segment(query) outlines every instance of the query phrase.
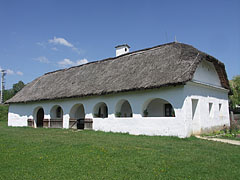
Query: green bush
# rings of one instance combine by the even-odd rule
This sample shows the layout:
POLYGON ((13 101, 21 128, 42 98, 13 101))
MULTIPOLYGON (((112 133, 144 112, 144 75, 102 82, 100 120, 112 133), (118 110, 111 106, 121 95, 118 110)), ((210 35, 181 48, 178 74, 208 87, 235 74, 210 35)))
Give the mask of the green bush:
POLYGON ((121 112, 116 112, 115 115, 117 117, 121 117, 121 112))
POLYGON ((230 124, 229 132, 231 135, 232 133, 234 137, 236 137, 238 133, 238 132, 240 129, 240 128, 237 121, 231 121, 230 124))

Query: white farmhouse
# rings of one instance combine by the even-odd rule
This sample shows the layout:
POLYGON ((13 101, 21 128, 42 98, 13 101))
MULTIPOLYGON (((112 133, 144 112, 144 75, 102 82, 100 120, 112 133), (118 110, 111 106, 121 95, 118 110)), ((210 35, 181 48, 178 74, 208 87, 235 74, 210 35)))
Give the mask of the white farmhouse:
POLYGON ((220 129, 229 125, 228 100, 229 84, 226 73, 224 64, 213 57, 202 52, 189 45, 175 42, 133 52, 129 52, 129 45, 116 46, 116 57, 93 62, 82 65, 47 73, 28 84, 18 93, 14 97, 7 101, 9 105, 8 126, 20 126, 45 127, 76 128, 128 133, 137 135, 141 134, 146 135, 155 135, 187 137, 193 134, 198 134, 220 129))

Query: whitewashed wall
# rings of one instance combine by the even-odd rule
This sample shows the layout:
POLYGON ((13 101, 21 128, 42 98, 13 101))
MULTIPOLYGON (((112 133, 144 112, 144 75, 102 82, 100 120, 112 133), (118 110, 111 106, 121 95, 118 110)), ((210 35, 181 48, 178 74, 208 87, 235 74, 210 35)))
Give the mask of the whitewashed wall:
POLYGON ((41 107, 43 108, 45 113, 44 118, 46 119, 50 119, 50 111, 53 106, 58 105, 62 107, 64 116, 63 117, 63 127, 68 129, 69 125, 69 114, 71 109, 74 105, 79 103, 83 104, 86 114, 85 118, 93 118, 93 121, 93 130, 99 130, 117 132, 127 132, 131 134, 160 135, 169 135, 182 137, 186 136, 184 123, 185 122, 181 120, 185 117, 182 112, 182 104, 184 100, 183 93, 183 86, 172 88, 163 88, 159 90, 150 90, 135 92, 124 93, 120 93, 115 95, 109 95, 94 97, 74 99, 70 99, 55 101, 45 101, 41 102, 22 104, 11 104, 9 108, 8 123, 9 126, 27 126, 27 119, 35 117, 34 113, 36 108, 41 107), (144 103, 150 99, 154 99, 155 98, 161 98, 171 103, 174 108, 176 117, 142 117, 142 112, 144 108, 144 103), (115 109, 118 102, 123 99, 128 100, 131 106, 133 114, 133 117, 129 118, 119 118, 115 117, 115 109), (94 118, 93 117, 93 110, 95 105, 100 102, 104 102, 108 106, 108 118, 94 118))
POLYGON ((188 136, 192 134, 197 134, 211 132, 214 130, 222 129, 224 125, 229 126, 230 124, 229 118, 228 99, 228 91, 222 88, 218 88, 194 82, 188 82, 184 87, 184 93, 186 97, 184 102, 183 111, 185 111, 186 130, 188 134, 188 136), (192 99, 199 101, 196 108, 195 116, 193 119, 192 103, 192 99), (211 113, 209 113, 209 103, 213 104, 211 113), (221 104, 221 110, 219 110, 219 104, 221 104))
POLYGON ((193 81, 203 82, 204 83, 216 86, 221 87, 221 85, 220 80, 213 64, 214 63, 209 62, 205 60, 203 60, 199 65, 196 70, 194 74, 193 81))
POLYGON ((10 104, 9 108, 8 121, 8 126, 27 126, 27 119, 32 118, 36 119, 36 109, 42 107, 45 113, 44 118, 49 120, 51 109, 56 105, 62 106, 63 111, 63 128, 69 128, 69 114, 72 107, 76 104, 83 104, 87 118, 93 118, 93 128, 95 130, 130 133, 137 135, 141 134, 148 135, 163 135, 170 136, 187 137, 194 133, 196 134, 222 128, 223 125, 229 125, 228 102, 227 90, 206 85, 194 82, 190 82, 183 86, 171 87, 167 88, 163 88, 156 90, 149 90, 124 93, 120 93, 113 95, 98 96, 85 98, 38 102, 23 104, 10 104), (171 103, 175 111, 176 117, 142 117, 142 113, 146 106, 146 102, 155 98, 161 98, 171 103), (123 99, 127 100, 130 104, 133 112, 133 117, 129 118, 119 118, 115 117, 115 109, 118 102, 123 99), (94 106, 100 102, 105 102, 108 108, 108 118, 94 118, 93 113, 94 106), (198 103, 195 115, 195 119, 192 118, 192 99, 197 99, 198 103), (208 107, 209 102, 213 103, 213 112, 211 116, 209 116, 208 107), (220 102, 223 105, 220 113, 218 109, 220 102))

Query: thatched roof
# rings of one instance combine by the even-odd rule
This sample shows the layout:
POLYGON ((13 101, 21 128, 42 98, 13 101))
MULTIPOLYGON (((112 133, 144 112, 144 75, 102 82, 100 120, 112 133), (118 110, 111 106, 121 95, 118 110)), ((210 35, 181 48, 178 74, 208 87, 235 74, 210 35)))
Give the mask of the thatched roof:
POLYGON ((47 73, 26 85, 23 89, 6 103, 15 103, 35 101, 80 97, 95 95, 101 95, 121 92, 159 88, 165 86, 181 85, 191 80, 198 65, 202 60, 213 62, 220 79, 223 88, 229 89, 229 85, 224 64, 213 57, 206 54, 189 45, 180 43, 173 42, 129 53, 116 57, 93 62, 82 65, 47 73))

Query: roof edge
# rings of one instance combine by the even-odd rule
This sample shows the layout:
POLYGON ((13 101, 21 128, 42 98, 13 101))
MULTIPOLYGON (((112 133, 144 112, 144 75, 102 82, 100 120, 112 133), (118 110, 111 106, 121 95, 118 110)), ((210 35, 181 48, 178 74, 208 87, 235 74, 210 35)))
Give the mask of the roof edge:
POLYGON ((67 97, 67 96, 59 98, 50 98, 34 100, 29 101, 25 101, 11 102, 10 99, 5 102, 7 104, 12 104, 25 103, 34 102, 45 101, 58 100, 65 99, 78 98, 87 97, 103 95, 107 95, 120 93, 129 92, 137 91, 150 90, 154 90, 159 88, 168 87, 173 87, 183 85, 185 85, 190 79, 184 82, 172 83, 165 84, 158 86, 153 86, 145 88, 144 87, 140 88, 136 88, 128 89, 117 91, 106 92, 98 93, 94 93, 78 96, 71 96, 67 97))

